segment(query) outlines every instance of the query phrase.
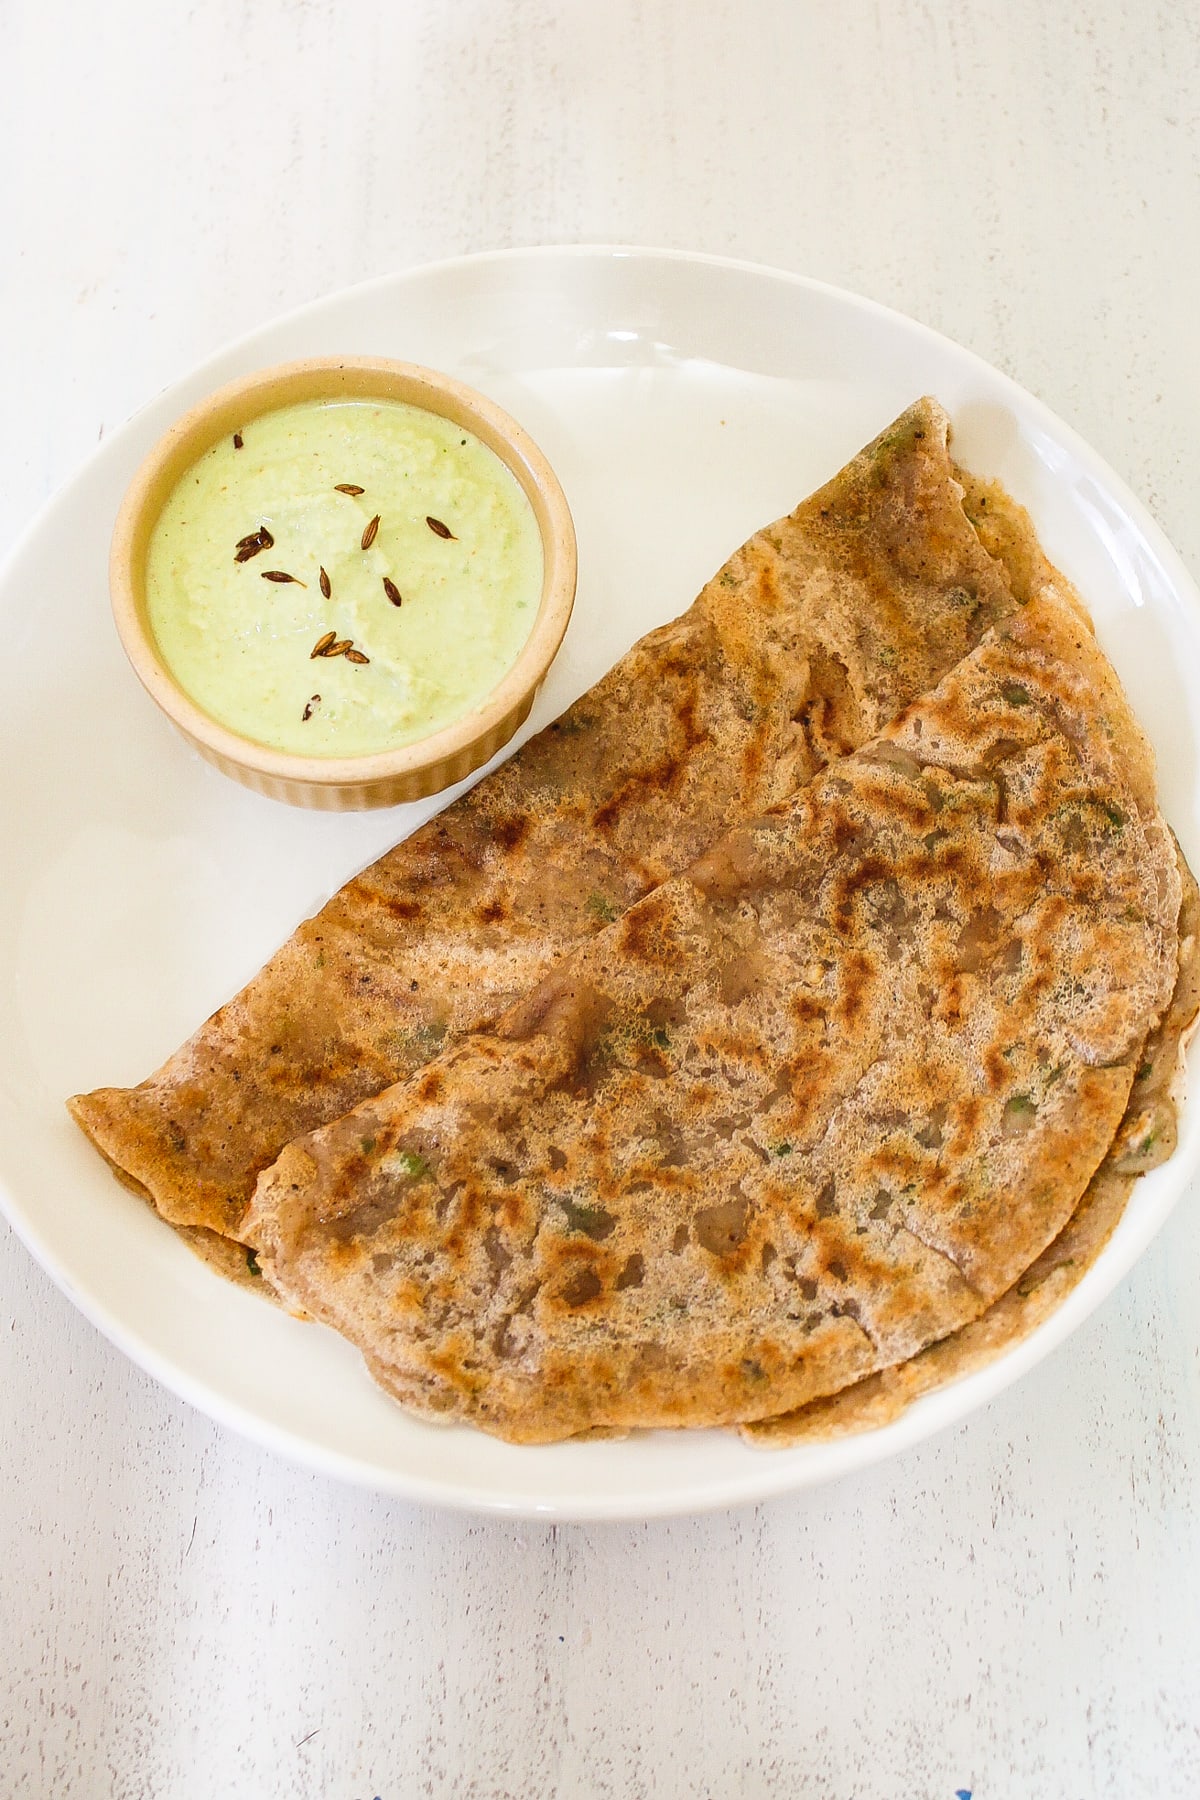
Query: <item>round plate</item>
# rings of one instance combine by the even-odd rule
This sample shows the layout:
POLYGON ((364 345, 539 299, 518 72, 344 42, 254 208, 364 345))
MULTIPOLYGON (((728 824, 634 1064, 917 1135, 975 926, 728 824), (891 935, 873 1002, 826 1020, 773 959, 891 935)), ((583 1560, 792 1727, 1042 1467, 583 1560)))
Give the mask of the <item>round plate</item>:
POLYGON ((578 525, 580 588, 567 640, 524 734, 553 718, 645 631, 679 613, 739 542, 809 493, 921 392, 935 393, 952 413, 957 458, 1002 483, 1030 509, 1046 550, 1081 590, 1159 755, 1162 805, 1197 865, 1197 743, 1200 721, 1200 597, 1156 526, 1112 471, 1042 405, 976 357, 915 323, 863 300, 790 275, 709 258, 588 248, 501 253, 420 269, 322 301, 242 340, 155 401, 109 441, 36 522, 0 577, 7 678, 0 736, 8 777, 0 796, 6 876, 0 896, 0 970, 8 1028, 0 1037, 0 1192, 13 1226, 79 1308, 145 1369, 215 1418, 314 1468, 409 1498, 549 1518, 642 1517, 730 1504, 796 1489, 874 1462, 971 1412, 1064 1340, 1130 1267, 1178 1198, 1200 1155, 1200 1108, 1187 1107, 1176 1156, 1142 1181, 1104 1255, 1047 1324, 987 1368, 919 1401, 893 1425, 857 1437, 770 1453, 707 1430, 527 1449, 409 1418, 371 1384, 354 1350, 325 1328, 300 1323, 210 1273, 143 1203, 122 1190, 64 1112, 68 1093, 140 1080, 257 970, 297 923, 359 868, 437 809, 434 800, 371 815, 306 815, 236 787, 188 751, 137 687, 112 629, 106 587, 107 544, 121 496, 142 456, 171 421, 215 386, 268 363, 332 353, 378 354, 438 367, 491 395, 529 430, 559 473, 578 525))

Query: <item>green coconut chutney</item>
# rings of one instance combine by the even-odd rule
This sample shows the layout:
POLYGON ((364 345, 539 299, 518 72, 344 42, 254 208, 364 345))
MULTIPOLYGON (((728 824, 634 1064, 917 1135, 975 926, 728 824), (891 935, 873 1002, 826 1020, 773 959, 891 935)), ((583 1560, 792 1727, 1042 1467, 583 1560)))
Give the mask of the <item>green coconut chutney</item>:
POLYGON ((515 662, 532 629, 540 598, 543 569, 541 538, 530 502, 505 464, 472 434, 435 414, 397 401, 302 402, 252 419, 189 468, 168 499, 152 535, 147 555, 146 590, 149 621, 165 662, 189 695, 215 720, 268 747, 326 757, 352 756, 406 746, 452 723, 478 706, 515 662), (312 656, 321 642, 350 649, 312 656))

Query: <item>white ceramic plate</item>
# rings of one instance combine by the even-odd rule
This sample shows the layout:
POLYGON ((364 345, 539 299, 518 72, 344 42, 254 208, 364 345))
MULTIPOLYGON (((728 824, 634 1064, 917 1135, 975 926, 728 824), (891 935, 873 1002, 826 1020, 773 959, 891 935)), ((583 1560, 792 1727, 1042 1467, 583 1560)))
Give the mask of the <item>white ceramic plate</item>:
POLYGON ((117 645, 105 592, 108 539, 120 498, 140 458, 171 420, 218 383, 273 361, 346 350, 430 363, 483 389, 525 424, 556 466, 577 519, 580 593, 566 643, 528 729, 544 724, 601 674, 638 635, 679 612, 737 543, 797 502, 922 391, 936 393, 952 412, 958 458, 1002 482, 1029 507, 1049 554, 1079 586, 1159 753, 1163 807, 1198 867, 1197 771, 1200 701, 1200 597, 1158 529, 1113 472, 1041 404, 968 352, 880 306, 793 276, 711 259, 630 250, 555 249, 484 256, 414 271, 324 301, 248 337, 160 397, 110 440, 35 524, 0 579, 6 677, 0 736, 6 779, 0 791, 0 972, 7 1028, 0 1036, 0 1191, 12 1224, 74 1302, 140 1365, 215 1418, 312 1467, 403 1496, 495 1511, 563 1518, 636 1517, 718 1506, 793 1490, 877 1461, 975 1409, 1064 1340, 1127 1271, 1177 1200, 1200 1156, 1200 1107, 1188 1108, 1176 1157, 1142 1181, 1105 1254, 1051 1321, 987 1369, 917 1403, 893 1426, 855 1438, 779 1452, 753 1451, 728 1433, 649 1434, 628 1440, 525 1449, 407 1418, 370 1383, 355 1352, 325 1328, 301 1324, 218 1279, 110 1175, 62 1109, 69 1092, 141 1079, 260 966, 300 919, 362 865, 436 809, 434 802, 350 818, 295 811, 237 788, 187 750, 140 691, 117 645))

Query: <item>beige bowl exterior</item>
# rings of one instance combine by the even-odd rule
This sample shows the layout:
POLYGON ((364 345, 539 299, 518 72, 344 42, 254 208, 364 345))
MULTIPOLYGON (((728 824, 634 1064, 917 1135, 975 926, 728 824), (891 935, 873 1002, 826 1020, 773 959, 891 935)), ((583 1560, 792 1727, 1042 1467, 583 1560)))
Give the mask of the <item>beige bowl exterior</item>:
POLYGON ((124 650, 147 692, 203 757, 241 784, 288 803, 326 810, 362 810, 423 798, 462 780, 500 750, 526 718, 564 636, 576 595, 576 537, 566 498, 548 462, 520 425, 495 404, 461 383, 419 366, 383 359, 339 357, 310 359, 270 368, 230 383, 192 409, 167 432, 142 464, 123 501, 114 530, 110 562, 110 588, 115 622, 124 650), (543 582, 540 605, 529 637, 515 664, 481 705, 445 729, 402 749, 348 758, 307 757, 266 747, 217 723, 190 698, 165 665, 147 619, 144 570, 150 536, 168 496, 189 467, 213 445, 265 412, 305 400, 349 398, 401 400, 442 416, 473 433, 509 467, 531 503, 543 542, 543 582))

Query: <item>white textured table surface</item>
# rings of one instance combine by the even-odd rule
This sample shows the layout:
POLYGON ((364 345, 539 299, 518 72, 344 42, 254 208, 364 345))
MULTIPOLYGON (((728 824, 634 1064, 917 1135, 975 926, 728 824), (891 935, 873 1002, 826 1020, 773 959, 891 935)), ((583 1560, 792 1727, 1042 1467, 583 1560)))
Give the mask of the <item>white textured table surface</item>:
MULTIPOLYGON (((1200 1786, 1200 1198, 1194 1191, 1120 1292, 1052 1359, 969 1423, 864 1477, 758 1510, 648 1526, 538 1529, 420 1511, 298 1472, 214 1426, 147 1380, 82 1321, 7 1232, 0 1234, 0 1795, 245 1800, 262 1796, 829 1796, 844 1800, 1195 1795, 1200 1786)), ((620 240, 736 254, 822 277, 910 312, 982 353, 1050 403, 1126 476, 1200 573, 1200 179, 1197 9, 1160 0, 1099 0, 1087 9, 1035 0, 605 0, 263 0, 256 6, 6 0, 2 32, 0 362, 5 417, 0 551, 110 427, 230 336, 343 284, 461 251, 535 242, 620 240)))

